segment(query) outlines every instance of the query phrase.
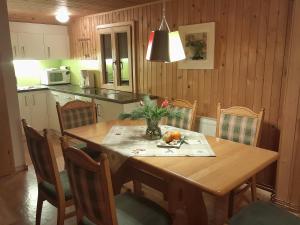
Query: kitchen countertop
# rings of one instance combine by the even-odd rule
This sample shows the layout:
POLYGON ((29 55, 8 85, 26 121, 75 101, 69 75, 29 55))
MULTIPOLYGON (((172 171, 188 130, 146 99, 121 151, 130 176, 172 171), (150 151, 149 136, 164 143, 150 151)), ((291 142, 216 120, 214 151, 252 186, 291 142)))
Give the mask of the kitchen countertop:
MULTIPOLYGON (((36 85, 37 86, 18 87, 18 93, 25 92, 33 91, 46 90, 58 91, 59 92, 77 95, 87 97, 93 98, 105 101, 113 102, 121 104, 124 104, 136 102, 142 100, 145 95, 128 92, 119 91, 100 88, 87 88, 85 89, 75 85, 56 85, 52 86, 36 85)), ((158 98, 155 96, 151 96, 152 100, 158 98)))

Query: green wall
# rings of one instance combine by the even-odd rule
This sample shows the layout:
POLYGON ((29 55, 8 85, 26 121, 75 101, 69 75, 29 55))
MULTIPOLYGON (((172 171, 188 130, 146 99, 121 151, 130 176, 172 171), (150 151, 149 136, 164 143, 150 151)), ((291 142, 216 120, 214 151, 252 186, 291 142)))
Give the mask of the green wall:
MULTIPOLYGON (((13 62, 18 86, 25 86, 40 85, 40 76, 46 68, 58 68, 62 65, 69 66, 71 71, 71 83, 75 85, 80 85, 80 70, 83 69, 98 70, 99 66, 97 60, 14 60, 13 62)), ((99 77, 96 77, 96 81, 97 79, 99 77)))
POLYGON ((51 68, 55 67, 56 68, 60 66, 61 64, 61 60, 14 60, 13 63, 14 64, 15 72, 17 80, 17 85, 20 86, 26 86, 39 85, 40 83, 40 76, 44 71, 47 68, 51 68))

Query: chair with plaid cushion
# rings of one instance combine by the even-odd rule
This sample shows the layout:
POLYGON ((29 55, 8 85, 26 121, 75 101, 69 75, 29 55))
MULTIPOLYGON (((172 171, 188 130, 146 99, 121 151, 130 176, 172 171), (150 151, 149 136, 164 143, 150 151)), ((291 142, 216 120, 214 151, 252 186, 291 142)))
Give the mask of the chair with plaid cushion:
MULTIPOLYGON (((93 124, 97 122, 96 115, 96 106, 94 102, 87 102, 78 100, 74 100, 69 102, 62 106, 60 106, 59 102, 56 102, 56 106, 60 125, 62 135, 64 135, 64 130, 83 126, 93 124)), ((97 159, 99 156, 99 152, 93 150, 87 147, 85 143, 78 141, 77 140, 74 144, 76 147, 84 151, 94 159, 97 159)), ((72 142, 71 139, 70 142, 72 142)))
POLYGON ((74 196, 77 218, 77 224, 84 225, 167 225, 171 225, 171 218, 165 210, 155 203, 147 199, 130 193, 120 194, 114 197, 109 164, 106 154, 101 154, 99 163, 96 162, 86 154, 84 152, 76 150, 74 147, 69 147, 63 139, 62 142, 63 152, 66 166, 70 180, 71 188, 74 196))
POLYGON ((181 112, 181 118, 174 118, 172 119, 168 118, 166 122, 166 124, 172 126, 180 128, 189 130, 193 130, 196 117, 197 109, 197 101, 193 101, 195 102, 192 104, 189 102, 185 100, 183 100, 177 99, 179 100, 175 100, 170 104, 172 105, 174 110, 181 112))
POLYGON ((35 171, 37 179, 38 187, 38 196, 36 216, 36 224, 39 225, 41 221, 41 217, 43 202, 46 200, 53 205, 58 208, 57 225, 63 225, 65 219, 74 215, 74 213, 65 214, 65 208, 73 205, 73 199, 70 187, 69 182, 68 176, 66 171, 59 172, 54 153, 53 148, 49 141, 48 135, 45 129, 42 135, 34 129, 27 125, 26 121, 23 118, 22 122, 27 142, 29 152, 35 171))
MULTIPOLYGON (((217 112, 217 122, 216 135, 217 137, 248 145, 257 146, 260 139, 261 129, 261 125, 263 121, 264 115, 264 108, 258 113, 254 112, 248 108, 239 106, 236 106, 225 109, 221 109, 221 105, 222 104, 218 103, 217 112)), ((243 187, 233 191, 230 195, 230 199, 229 216, 231 216, 233 212, 234 206, 234 196, 238 194, 242 193, 251 188, 252 201, 255 201, 257 199, 256 194, 256 178, 254 175, 247 185, 243 187)))

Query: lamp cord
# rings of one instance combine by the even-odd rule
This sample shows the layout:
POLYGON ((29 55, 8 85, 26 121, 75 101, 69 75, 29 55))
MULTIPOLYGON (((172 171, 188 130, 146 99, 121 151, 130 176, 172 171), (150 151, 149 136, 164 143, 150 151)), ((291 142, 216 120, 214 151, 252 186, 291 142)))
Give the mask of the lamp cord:
POLYGON ((170 31, 170 29, 166 19, 166 14, 165 16, 166 12, 166 0, 164 0, 162 1, 163 5, 162 14, 162 19, 159 30, 165 30, 167 29, 169 33, 170 31))

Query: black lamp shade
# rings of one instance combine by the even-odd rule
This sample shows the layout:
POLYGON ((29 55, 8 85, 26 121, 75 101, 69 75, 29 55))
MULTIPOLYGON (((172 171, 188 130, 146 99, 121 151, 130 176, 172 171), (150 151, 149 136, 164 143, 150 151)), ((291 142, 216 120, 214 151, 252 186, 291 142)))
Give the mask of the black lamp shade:
POLYGON ((169 32, 165 30, 158 30, 156 31, 152 31, 150 34, 147 52, 146 59, 151 61, 166 62, 170 62, 169 49, 169 32))

